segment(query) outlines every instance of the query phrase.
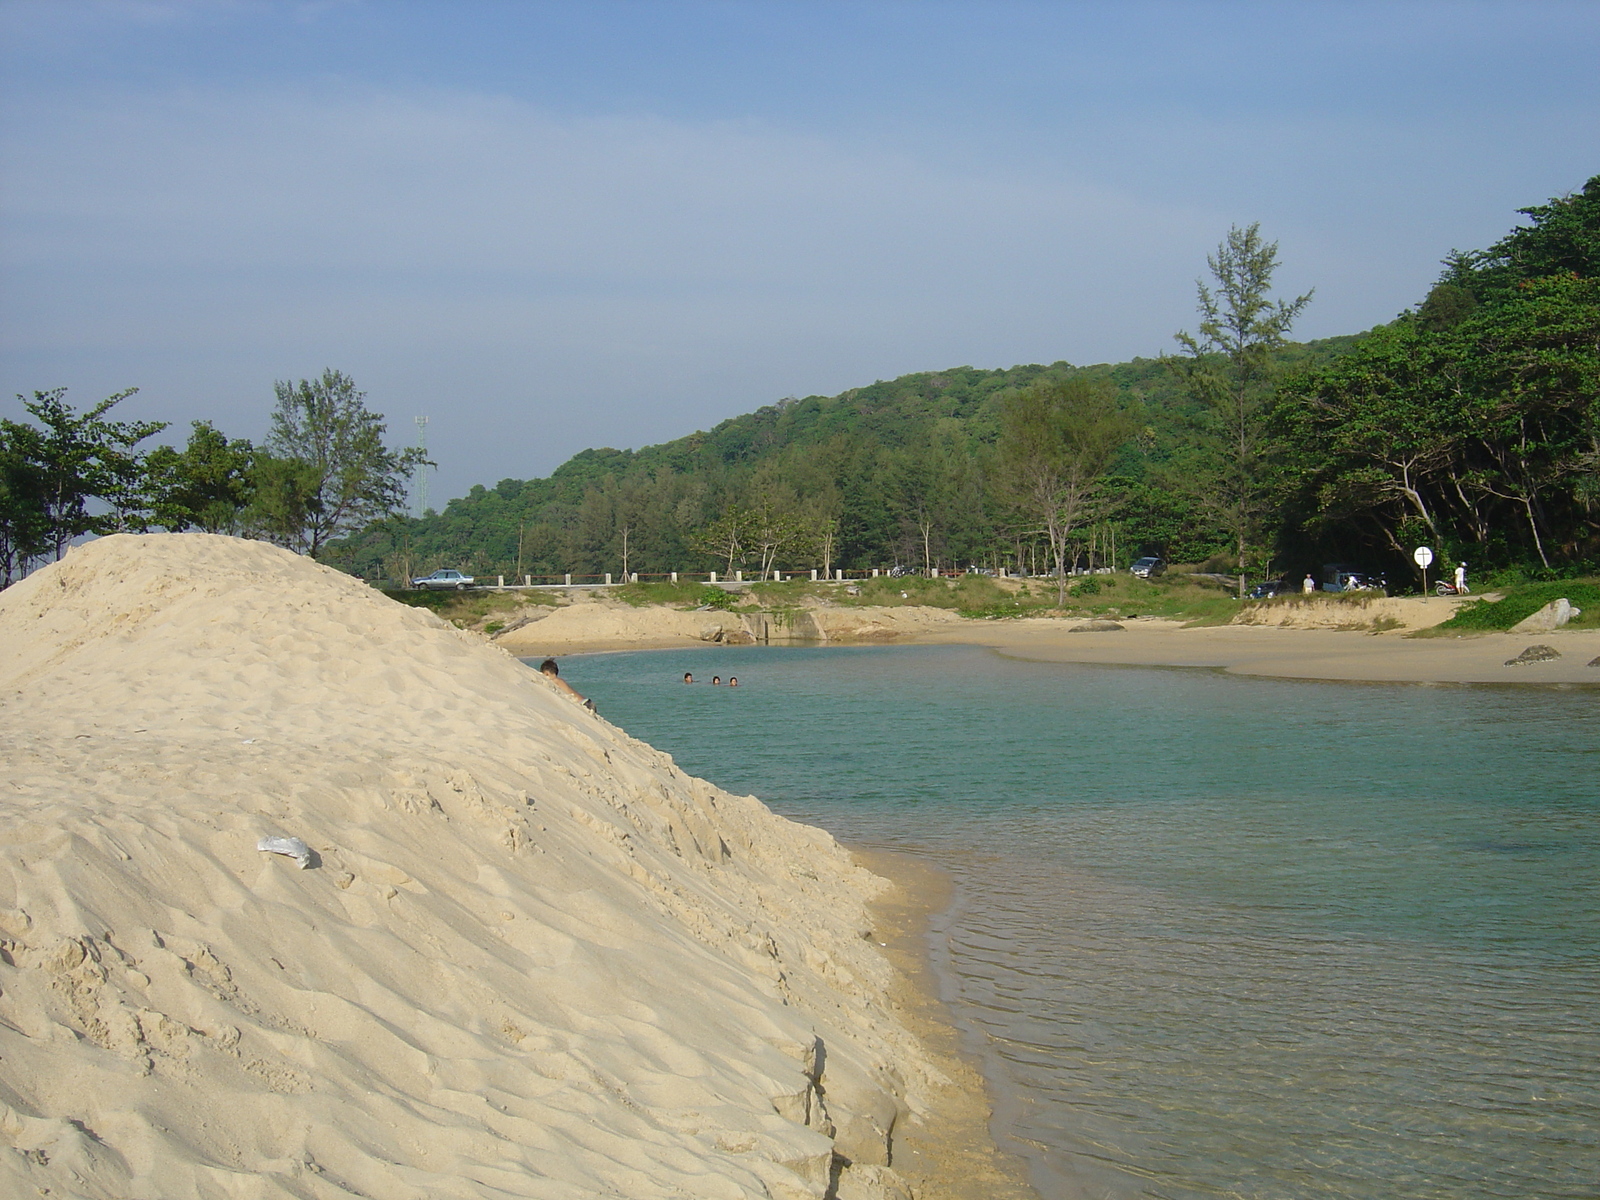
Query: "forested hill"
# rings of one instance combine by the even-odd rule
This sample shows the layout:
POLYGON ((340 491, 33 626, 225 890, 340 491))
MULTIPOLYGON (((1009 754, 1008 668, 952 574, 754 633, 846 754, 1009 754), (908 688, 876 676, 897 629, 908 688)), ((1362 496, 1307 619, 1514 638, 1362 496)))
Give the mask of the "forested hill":
POLYGON ((1184 355, 1083 368, 1065 364, 919 373, 825 397, 785 400, 670 443, 634 451, 585 450, 546 478, 481 488, 420 520, 393 518, 325 551, 324 558, 371 578, 396 578, 446 564, 487 575, 649 573, 683 569, 1005 565, 1029 569, 1128 559, 1143 552, 1232 567, 1259 578, 1345 559, 1413 584, 1412 550, 1419 545, 1483 571, 1557 578, 1600 568, 1600 175, 1577 192, 1519 211, 1528 219, 1486 250, 1448 252, 1442 276, 1413 309, 1365 334, 1294 345, 1284 335, 1310 297, 1271 299, 1276 249, 1254 226, 1233 229, 1210 261, 1215 287, 1201 288, 1196 335, 1180 335, 1184 355))
MULTIPOLYGON (((1181 557, 1204 558, 1223 546, 1216 531, 1154 478, 1171 458, 1196 407, 1179 380, 1160 359, 1077 367, 1065 362, 988 370, 965 366, 880 381, 833 396, 790 397, 670 442, 634 450, 600 448, 581 451, 547 477, 481 486, 421 519, 399 518, 331 549, 328 560, 367 577, 396 579, 447 564, 478 574, 506 576, 621 573, 626 545, 627 570, 645 573, 717 566, 717 555, 696 546, 696 536, 733 505, 770 500, 801 515, 838 521, 832 562, 850 568, 923 561, 925 550, 940 564, 990 563, 1018 552, 1016 531, 983 481, 999 430, 1000 397, 1042 379, 1084 377, 1111 381, 1139 418, 1140 432, 1119 455, 1115 476, 1126 495, 1113 514, 1123 544, 1135 553, 1147 546, 1181 557)), ((1358 335, 1285 345, 1274 356, 1285 372, 1330 361, 1357 343, 1358 335)))

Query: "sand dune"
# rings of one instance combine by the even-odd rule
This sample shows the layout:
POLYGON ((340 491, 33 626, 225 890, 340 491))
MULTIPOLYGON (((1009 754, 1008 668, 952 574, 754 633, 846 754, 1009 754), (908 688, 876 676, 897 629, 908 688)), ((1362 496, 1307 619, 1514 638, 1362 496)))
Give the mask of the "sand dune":
POLYGON ((0 802, 0 1092, 0 1193, 84 1197, 808 1197, 909 1196, 888 1162, 897 1126, 931 1110, 950 1080, 892 1009, 890 968, 871 938, 867 902, 886 886, 825 835, 681 773, 668 757, 592 716, 500 649, 377 595, 355 580, 265 545, 197 534, 105 537, 0 594, 0 744, 7 769, 0 802), (310 869, 255 847, 270 834, 303 838, 314 853, 310 869))

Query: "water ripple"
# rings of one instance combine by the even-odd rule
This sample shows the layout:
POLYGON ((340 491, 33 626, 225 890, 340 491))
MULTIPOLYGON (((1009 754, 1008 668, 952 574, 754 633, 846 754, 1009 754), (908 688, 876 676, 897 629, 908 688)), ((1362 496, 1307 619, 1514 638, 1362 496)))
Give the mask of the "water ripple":
POLYGON ((954 874, 957 898, 935 926, 934 960, 995 1091, 997 1136, 1028 1159, 1043 1195, 1107 1198, 1594 1198, 1600 1170, 1600 790, 1589 767, 1600 738, 1600 702, 1592 694, 1372 687, 1236 679, 1211 673, 1080 668, 1010 662, 970 648, 725 651, 726 665, 698 655, 646 654, 575 659, 563 672, 630 731, 672 752, 684 767, 850 839, 931 856, 954 874), (676 677, 718 669, 740 675, 741 689, 683 688, 676 677))

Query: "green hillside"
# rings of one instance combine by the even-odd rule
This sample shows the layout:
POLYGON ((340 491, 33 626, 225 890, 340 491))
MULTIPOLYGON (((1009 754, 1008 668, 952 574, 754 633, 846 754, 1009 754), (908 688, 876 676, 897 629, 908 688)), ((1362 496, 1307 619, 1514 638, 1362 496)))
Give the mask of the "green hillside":
POLYGON ((1600 175, 1578 192, 1520 211, 1528 220, 1485 251, 1449 252, 1442 277, 1414 309, 1364 334, 1296 344, 1283 336, 1308 298, 1271 299, 1276 246, 1236 227, 1210 262, 1215 288, 1202 294, 1197 331, 1179 356, 1091 366, 959 367, 878 382, 830 397, 789 398, 660 446, 582 451, 546 478, 483 486, 420 519, 394 517, 324 550, 326 560, 373 579, 397 579, 448 564, 482 575, 651 574, 675 570, 1005 566, 1023 570, 1127 562, 1142 552, 1259 575, 1300 573, 1336 559, 1383 571, 1399 586, 1418 582, 1409 561, 1417 544, 1506 579, 1568 577, 1600 562, 1600 175))
MULTIPOLYGON (((1124 559, 1148 549, 1193 561, 1222 551, 1222 540, 1190 506, 1177 501, 1158 478, 1185 443, 1185 425, 1197 406, 1159 358, 1134 361, 1077 368, 1065 362, 988 370, 964 366, 881 381, 830 397, 788 398, 673 441, 636 450, 583 450, 546 477, 480 486, 422 519, 398 518, 336 548, 328 560, 367 577, 396 579, 447 564, 481 575, 621 574, 624 530, 628 531, 628 570, 640 573, 716 569, 716 557, 694 548, 694 536, 732 504, 764 494, 803 513, 832 513, 840 525, 834 564, 849 569, 923 563, 923 525, 933 560, 946 567, 1014 561, 1019 551, 1043 563, 1040 542, 984 486, 998 433, 1000 398, 1038 380, 1079 376, 1111 381, 1141 419, 1141 432, 1118 456, 1114 481, 1120 501, 1106 519, 1124 559)), ((1359 340, 1348 336, 1286 346, 1276 356, 1285 370, 1328 362, 1359 340)), ((781 563, 786 569, 810 566, 815 553, 781 563)))

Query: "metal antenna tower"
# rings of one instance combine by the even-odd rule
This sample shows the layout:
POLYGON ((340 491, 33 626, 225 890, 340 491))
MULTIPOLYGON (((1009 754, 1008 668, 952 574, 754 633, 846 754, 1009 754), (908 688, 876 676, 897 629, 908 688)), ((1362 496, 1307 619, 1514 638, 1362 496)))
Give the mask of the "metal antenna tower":
MULTIPOLYGON (((414 494, 415 516, 421 518, 426 514, 428 507, 428 489, 427 466, 419 466, 415 477, 414 494)), ((417 430, 417 448, 423 451, 426 457, 426 428, 429 422, 429 416, 416 416, 414 420, 417 430)))

